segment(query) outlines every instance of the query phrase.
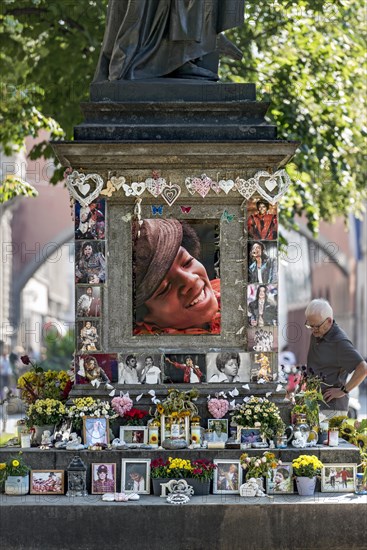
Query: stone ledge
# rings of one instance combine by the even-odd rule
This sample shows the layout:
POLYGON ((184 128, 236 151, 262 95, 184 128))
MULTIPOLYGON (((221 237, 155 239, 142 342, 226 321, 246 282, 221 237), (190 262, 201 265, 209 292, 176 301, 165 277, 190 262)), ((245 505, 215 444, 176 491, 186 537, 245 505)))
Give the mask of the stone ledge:
POLYGON ((78 550, 113 549, 129 547, 135 550, 165 550, 171 548, 175 550, 258 550, 262 549, 271 550, 363 550, 367 539, 366 510, 366 497, 349 494, 328 496, 317 493, 313 497, 279 496, 273 499, 242 499, 237 495, 224 496, 193 497, 189 504, 174 507, 158 497, 142 496, 140 501, 125 503, 105 503, 96 497, 73 498, 48 496, 4 497, 0 500, 2 529, 1 550, 64 550, 72 548, 78 550))

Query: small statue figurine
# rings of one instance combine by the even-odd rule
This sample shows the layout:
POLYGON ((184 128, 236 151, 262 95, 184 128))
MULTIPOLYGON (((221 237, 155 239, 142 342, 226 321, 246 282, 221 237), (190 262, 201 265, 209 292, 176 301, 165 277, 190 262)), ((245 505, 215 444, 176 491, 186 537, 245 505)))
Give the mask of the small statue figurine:
POLYGON ((84 445, 82 444, 81 443, 81 437, 79 436, 74 432, 70 434, 70 441, 67 443, 66 448, 68 450, 79 450, 84 449, 84 445))
POLYGON ((52 446, 52 441, 51 432, 48 430, 44 430, 41 437, 41 447, 43 447, 43 448, 52 446))

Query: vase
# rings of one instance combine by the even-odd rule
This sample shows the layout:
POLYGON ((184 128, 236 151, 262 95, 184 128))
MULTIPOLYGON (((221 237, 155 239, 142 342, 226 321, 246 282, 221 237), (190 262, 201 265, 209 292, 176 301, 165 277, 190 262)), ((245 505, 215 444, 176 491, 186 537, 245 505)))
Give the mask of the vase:
POLYGON ((152 478, 152 480, 153 494, 156 496, 160 496, 161 494, 161 484, 164 483, 168 482, 170 480, 167 478, 152 478))
POLYGON ((34 443, 38 445, 41 445, 42 439, 42 435, 44 431, 48 430, 52 436, 54 429, 54 425, 42 425, 40 426, 34 426, 34 431, 35 429, 34 435, 32 439, 32 443, 34 443))
POLYGON ((311 478, 307 477, 303 477, 299 476, 301 477, 296 477, 296 481, 298 493, 301 496, 311 496, 313 495, 315 491, 316 481, 316 477, 311 478))
POLYGON ((25 476, 8 476, 5 482, 5 494, 12 496, 19 496, 28 494, 29 490, 29 478, 28 474, 25 476))

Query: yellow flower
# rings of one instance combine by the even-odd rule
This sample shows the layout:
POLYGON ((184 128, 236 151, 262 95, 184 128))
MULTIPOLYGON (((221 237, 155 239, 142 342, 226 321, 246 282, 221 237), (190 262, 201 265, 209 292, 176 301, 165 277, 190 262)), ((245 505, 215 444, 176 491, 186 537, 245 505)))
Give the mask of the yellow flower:
POLYGON ((6 468, 6 463, 0 463, 0 470, 2 470, 6 468))
POLYGON ((159 414, 163 414, 164 413, 164 409, 162 405, 160 404, 157 405, 157 410, 159 414))
POLYGON ((12 466, 14 467, 18 467, 20 464, 21 463, 17 460, 15 458, 12 462, 12 466))

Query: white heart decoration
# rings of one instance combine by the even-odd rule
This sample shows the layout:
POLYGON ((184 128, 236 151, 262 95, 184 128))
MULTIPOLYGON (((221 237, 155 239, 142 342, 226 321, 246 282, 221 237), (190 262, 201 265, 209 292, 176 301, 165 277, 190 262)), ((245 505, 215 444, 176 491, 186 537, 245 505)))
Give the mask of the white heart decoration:
POLYGON ((236 183, 232 180, 220 180, 218 184, 221 189, 227 194, 232 190, 235 184, 236 183))
POLYGON ((179 185, 177 184, 167 183, 161 194, 164 200, 166 201, 169 206, 172 206, 177 199, 180 195, 181 193, 181 189, 179 185))
POLYGON ((197 178, 187 177, 185 180, 185 185, 190 194, 193 195, 195 194, 195 190, 193 186, 193 181, 197 178))
POLYGON ((146 188, 156 199, 161 193, 166 185, 166 180, 160 177, 156 179, 152 178, 148 178, 145 180, 146 188))
POLYGON ((211 184, 211 189, 217 194, 221 192, 221 189, 218 182, 216 181, 212 181, 211 184))
POLYGON ((236 188, 242 196, 249 200, 250 197, 254 194, 257 189, 257 182, 255 178, 251 178, 247 180, 242 179, 237 177, 236 182, 236 188))
POLYGON ((278 184, 276 180, 272 178, 271 178, 265 181, 265 186, 271 193, 278 185, 278 184))
POLYGON ((88 206, 91 203, 99 196, 104 184, 102 177, 97 174, 88 174, 86 175, 77 171, 74 171, 66 177, 67 182, 66 184, 70 194, 84 207, 88 206), (86 182, 92 182, 95 186, 93 191, 89 194, 93 186, 86 182))
POLYGON ((270 174, 266 171, 261 171, 257 173, 254 177, 257 182, 257 190, 259 194, 271 204, 274 205, 284 195, 291 184, 292 183, 290 178, 286 171, 284 169, 277 171, 273 174, 270 174), (277 195, 273 196, 269 195, 259 181, 264 178, 266 178, 265 182, 261 182, 266 186, 266 181, 271 180, 276 181, 276 185, 272 187, 274 189, 277 185, 279 188, 277 195))
POLYGON ((116 190, 119 190, 126 181, 126 178, 122 176, 118 177, 113 176, 113 177, 110 178, 110 180, 112 184, 116 190))
POLYGON ((145 182, 133 182, 131 186, 133 193, 134 196, 140 196, 144 191, 146 187, 146 186, 145 182))

